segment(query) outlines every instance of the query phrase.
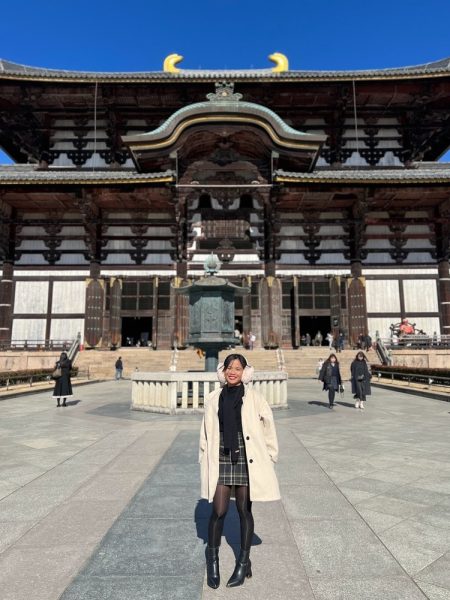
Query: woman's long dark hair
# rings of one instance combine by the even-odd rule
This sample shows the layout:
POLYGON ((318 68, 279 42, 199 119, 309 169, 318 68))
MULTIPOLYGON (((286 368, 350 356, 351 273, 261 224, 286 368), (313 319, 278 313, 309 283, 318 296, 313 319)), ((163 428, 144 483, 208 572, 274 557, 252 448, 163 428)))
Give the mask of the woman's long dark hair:
POLYGON ((361 355, 366 362, 368 362, 368 360, 366 356, 363 351, 359 350, 356 355, 354 360, 357 361, 359 356, 361 355))
POLYGON ((224 361, 223 370, 224 372, 234 360, 238 360, 244 370, 247 365, 247 362, 244 356, 238 353, 234 353, 236 354, 231 354, 226 357, 224 361))
POLYGON ((326 360, 327 364, 328 363, 332 362, 330 361, 331 357, 335 357, 336 360, 336 364, 339 364, 339 362, 336 355, 337 354, 331 353, 326 360))

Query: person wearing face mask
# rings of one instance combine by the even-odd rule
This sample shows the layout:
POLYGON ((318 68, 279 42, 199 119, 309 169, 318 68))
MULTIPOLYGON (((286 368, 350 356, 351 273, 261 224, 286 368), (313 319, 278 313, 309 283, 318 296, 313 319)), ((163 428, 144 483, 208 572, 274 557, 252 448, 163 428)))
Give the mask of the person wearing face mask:
POLYGON ((355 408, 364 409, 364 403, 368 395, 371 395, 371 391, 370 380, 372 376, 370 370, 365 354, 359 350, 351 365, 351 378, 352 392, 355 398, 355 408))
POLYGON ((235 499, 240 521, 240 552, 232 575, 226 587, 242 586, 246 578, 253 576, 249 557, 254 528, 252 501, 272 501, 280 499, 279 487, 274 468, 278 455, 278 442, 271 408, 264 397, 248 385, 253 378, 253 369, 241 354, 230 354, 218 368, 217 375, 223 387, 213 391, 205 400, 205 411, 200 431, 199 458, 201 477, 201 497, 212 503, 212 510, 208 526, 208 542, 206 550, 207 584, 215 590, 220 586, 219 551, 225 516, 227 512, 233 486, 235 499))
POLYGON ((335 394, 339 389, 342 384, 342 382, 339 365, 336 355, 333 353, 327 359, 322 366, 319 376, 319 380, 323 382, 323 390, 328 391, 329 408, 332 409, 334 405, 335 394))

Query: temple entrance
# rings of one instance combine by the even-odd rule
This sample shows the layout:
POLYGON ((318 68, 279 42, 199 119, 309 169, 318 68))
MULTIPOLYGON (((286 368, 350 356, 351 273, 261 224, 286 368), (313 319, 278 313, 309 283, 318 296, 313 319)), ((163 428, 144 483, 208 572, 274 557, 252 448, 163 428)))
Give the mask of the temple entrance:
POLYGON ((122 338, 121 342, 123 347, 138 346, 147 346, 151 345, 152 327, 152 317, 122 317, 122 326, 121 330, 122 338))
POLYGON ((314 339, 318 331, 320 331, 322 335, 322 345, 328 345, 325 339, 328 332, 331 331, 331 324, 329 316, 305 316, 300 318, 300 338, 308 333, 311 337, 312 342, 310 343, 314 344, 314 339))

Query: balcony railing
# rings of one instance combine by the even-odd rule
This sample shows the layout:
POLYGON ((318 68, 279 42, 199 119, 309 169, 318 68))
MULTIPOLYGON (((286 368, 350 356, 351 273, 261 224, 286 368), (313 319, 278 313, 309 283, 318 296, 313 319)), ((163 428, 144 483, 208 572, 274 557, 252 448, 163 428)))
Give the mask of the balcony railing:
MULTIPOLYGON (((171 415, 196 412, 203 412, 204 398, 212 391, 221 387, 215 373, 201 372, 177 372, 151 373, 137 372, 132 374, 132 396, 131 409, 136 410, 171 414, 171 415)), ((249 384, 266 398, 270 406, 274 408, 287 408, 287 373, 279 372, 260 372, 255 374, 253 382, 249 384)))

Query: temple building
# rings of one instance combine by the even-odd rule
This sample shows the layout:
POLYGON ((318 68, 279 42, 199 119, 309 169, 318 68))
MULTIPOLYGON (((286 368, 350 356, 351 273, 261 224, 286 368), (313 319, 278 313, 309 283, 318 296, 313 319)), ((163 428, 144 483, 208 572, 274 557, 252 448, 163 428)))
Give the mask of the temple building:
POLYGON ((450 334, 450 163, 437 162, 450 146, 450 59, 412 67, 359 71, 290 71, 286 57, 276 53, 270 57, 276 66, 257 70, 184 70, 179 55, 168 56, 161 71, 126 73, 79 72, 30 67, 0 60, 0 146, 16 164, 0 166, 0 344, 72 339, 80 332, 86 347, 105 348, 137 343, 164 349, 185 344, 187 332, 187 300, 173 289, 202 275, 204 260, 213 252, 222 262, 221 274, 252 292, 236 299, 236 327, 245 335, 254 332, 257 346, 298 348, 302 335, 342 331, 353 344, 361 333, 389 335, 389 324, 407 318, 429 334, 450 334))

